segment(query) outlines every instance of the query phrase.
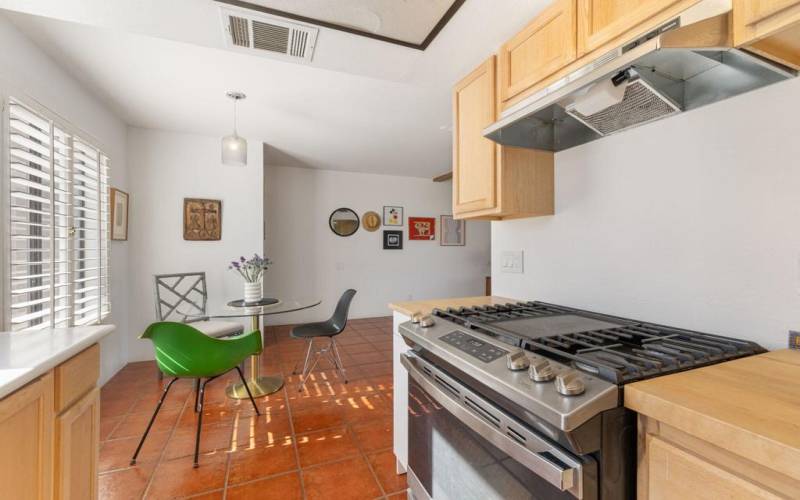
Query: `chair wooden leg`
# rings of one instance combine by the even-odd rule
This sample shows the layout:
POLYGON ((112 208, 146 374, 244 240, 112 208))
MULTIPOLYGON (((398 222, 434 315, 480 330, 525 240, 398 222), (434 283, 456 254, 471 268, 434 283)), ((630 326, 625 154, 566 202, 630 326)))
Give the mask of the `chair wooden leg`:
POLYGON ((261 415, 259 410, 245 379, 242 370, 237 365, 236 369, 245 388, 257 415, 261 415))
POLYGON ((174 383, 179 378, 175 377, 168 383, 161 396, 157 404, 153 414, 136 449, 134 454, 130 462, 130 465, 135 465, 138 455, 139 454, 147 436, 166 397, 168 392, 174 383))

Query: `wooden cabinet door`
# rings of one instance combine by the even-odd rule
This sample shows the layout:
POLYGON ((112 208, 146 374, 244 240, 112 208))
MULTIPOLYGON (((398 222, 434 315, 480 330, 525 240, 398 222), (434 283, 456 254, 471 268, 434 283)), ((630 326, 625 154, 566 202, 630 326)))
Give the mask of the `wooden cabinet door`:
POLYGON ((649 499, 682 500, 689 498, 700 499, 777 499, 781 497, 768 490, 720 467, 690 452, 654 436, 648 436, 647 453, 648 480, 647 489, 649 499))
POLYGON ((577 42, 576 31, 576 0, 557 0, 540 14, 525 28, 501 47, 499 52, 500 80, 500 96, 502 101, 507 101, 562 68, 576 59, 577 42))
POLYGON ((800 0, 734 0, 733 7, 733 28, 734 44, 739 47, 745 46, 752 51, 796 69, 800 69, 800 0))
POLYGON ((55 498, 67 500, 89 500, 97 498, 97 470, 99 443, 99 389, 95 388, 56 419, 56 431, 55 498))
POLYGON ((620 36, 664 10, 682 0, 578 0, 578 22, 577 51, 579 57, 592 51, 620 36))
POLYGON ((52 498, 53 444, 53 376, 48 374, 13 393, 0 401, 0 497, 18 500, 48 500, 52 498))
POLYGON ((482 130, 496 120, 496 78, 495 57, 493 56, 454 86, 453 98, 453 211, 454 215, 473 211, 490 209, 496 207, 497 193, 497 152, 495 143, 482 135, 482 130))

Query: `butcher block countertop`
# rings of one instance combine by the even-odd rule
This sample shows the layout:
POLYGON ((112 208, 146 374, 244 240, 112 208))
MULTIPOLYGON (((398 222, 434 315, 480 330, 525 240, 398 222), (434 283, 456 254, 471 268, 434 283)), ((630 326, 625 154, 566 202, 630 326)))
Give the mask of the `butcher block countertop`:
POLYGON ((517 300, 495 296, 479 296, 477 297, 469 297, 437 299, 414 301, 393 302, 389 304, 389 308, 404 315, 411 316, 416 313, 426 314, 430 314, 432 310, 436 308, 443 309, 450 307, 469 306, 479 306, 501 304, 512 302, 517 302, 517 300))
POLYGON ((625 406, 641 414, 669 425, 724 449, 794 478, 800 478, 800 351, 785 349, 630 384, 625 386, 625 406))

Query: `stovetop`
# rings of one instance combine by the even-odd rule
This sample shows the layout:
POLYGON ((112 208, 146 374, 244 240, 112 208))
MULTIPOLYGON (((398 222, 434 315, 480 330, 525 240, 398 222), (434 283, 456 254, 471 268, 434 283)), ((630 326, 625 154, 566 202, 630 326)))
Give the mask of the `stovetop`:
POLYGON ((596 313, 537 301, 500 305, 437 309, 433 311, 433 315, 457 324, 465 329, 553 360, 618 385, 634 381, 764 352, 763 348, 752 342, 596 313))

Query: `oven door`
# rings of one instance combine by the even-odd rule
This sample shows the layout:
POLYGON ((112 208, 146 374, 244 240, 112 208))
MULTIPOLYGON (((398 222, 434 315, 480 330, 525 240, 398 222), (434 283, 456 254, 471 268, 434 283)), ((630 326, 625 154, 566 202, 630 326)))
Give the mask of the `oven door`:
POLYGON ((509 499, 593 499, 597 496, 596 463, 591 457, 579 457, 546 439, 432 364, 412 353, 401 355, 401 361, 409 373, 409 434, 408 481, 411 494, 416 500, 509 499))

